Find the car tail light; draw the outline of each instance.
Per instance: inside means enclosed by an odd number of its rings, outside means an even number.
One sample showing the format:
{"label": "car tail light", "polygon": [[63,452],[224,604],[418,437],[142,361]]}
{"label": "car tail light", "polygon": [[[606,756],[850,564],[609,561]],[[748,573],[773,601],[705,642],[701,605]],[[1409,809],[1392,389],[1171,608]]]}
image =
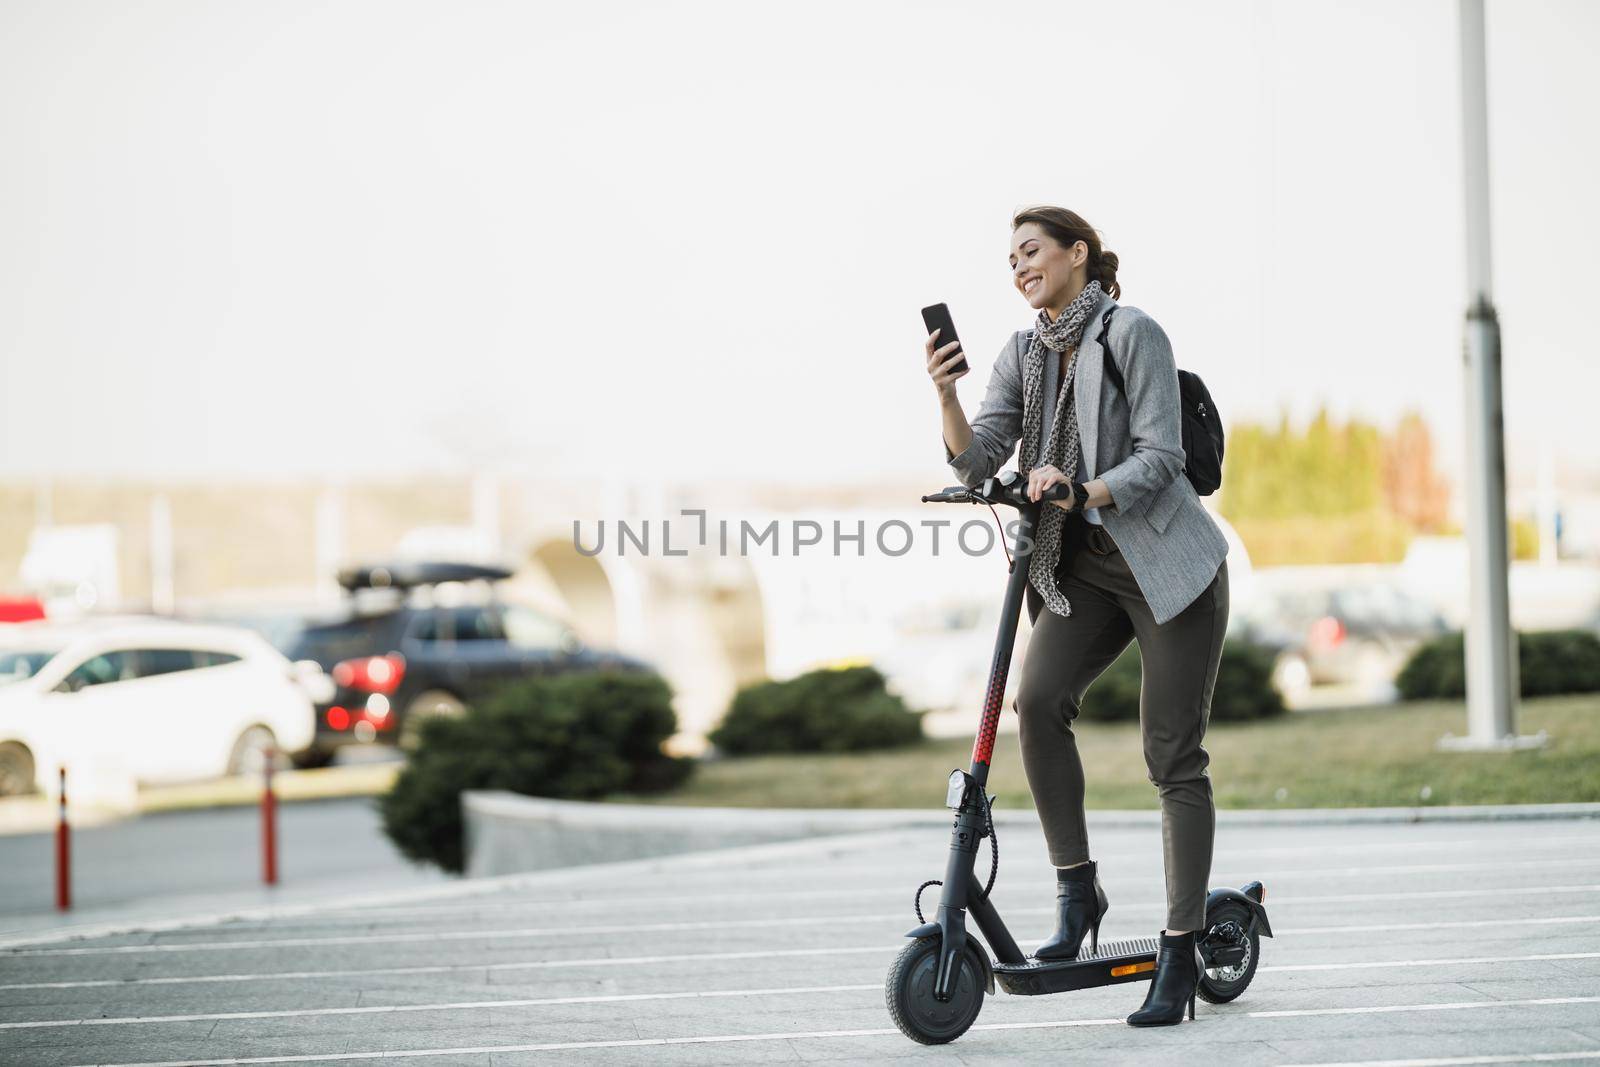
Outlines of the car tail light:
{"label": "car tail light", "polygon": [[1322,617],[1312,624],[1309,634],[1310,643],[1317,647],[1328,648],[1336,647],[1344,640],[1347,631],[1341,620],[1331,615]]}
{"label": "car tail light", "polygon": [[404,658],[396,652],[384,656],[364,657],[338,662],[332,670],[333,679],[340,686],[374,693],[391,694],[397,689],[404,675],[405,667]]}
{"label": "car tail light", "polygon": [[326,720],[329,727],[337,731],[343,731],[349,727],[351,720],[349,711],[341,706],[332,706],[326,713]]}

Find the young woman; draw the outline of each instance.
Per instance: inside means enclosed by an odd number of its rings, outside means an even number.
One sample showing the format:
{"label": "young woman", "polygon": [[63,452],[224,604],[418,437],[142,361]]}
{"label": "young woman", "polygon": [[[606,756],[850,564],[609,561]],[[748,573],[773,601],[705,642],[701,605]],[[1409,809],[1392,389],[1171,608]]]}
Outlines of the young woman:
{"label": "young woman", "polygon": [[[1089,852],[1084,811],[1084,775],[1072,728],[1088,686],[1136,639],[1143,659],[1140,718],[1144,758],[1161,802],[1167,911],[1155,973],[1143,1006],[1127,1018],[1133,1026],[1179,1023],[1201,975],[1196,932],[1202,928],[1214,833],[1214,808],[1203,740],[1228,614],[1227,543],[1184,476],[1178,377],[1168,339],[1157,322],[1135,307],[1118,307],[1117,258],[1082,217],[1059,207],[1035,207],[1014,216],[1009,259],[1015,287],[1037,315],[1033,329],[1016,332],[999,355],[978,414],[969,424],[956,395],[956,345],[926,340],[927,366],[940,400],[947,462],[969,488],[994,474],[1015,447],[1031,500],[1056,483],[1071,483],[1074,497],[1044,507],[1029,573],[1028,606],[1033,623],[1016,701],[1024,766],[1057,874],[1057,929],[1035,954],[1041,958],[1075,958],[1086,933],[1094,950],[1107,901]],[[1103,372],[1108,357],[1122,373],[1123,389]],[[1113,308],[1109,336],[1102,336],[1102,317]]]}

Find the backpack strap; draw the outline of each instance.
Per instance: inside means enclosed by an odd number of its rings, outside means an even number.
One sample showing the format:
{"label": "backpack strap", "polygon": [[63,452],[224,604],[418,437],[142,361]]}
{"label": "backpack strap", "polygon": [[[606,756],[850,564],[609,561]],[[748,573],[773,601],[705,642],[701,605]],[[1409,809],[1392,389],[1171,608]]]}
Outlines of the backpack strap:
{"label": "backpack strap", "polygon": [[1126,389],[1123,376],[1116,364],[1112,354],[1109,339],[1110,326],[1115,307],[1107,310],[1102,319],[1102,331],[1100,337],[1105,374],[1115,385],[1119,391],[1126,395]]}

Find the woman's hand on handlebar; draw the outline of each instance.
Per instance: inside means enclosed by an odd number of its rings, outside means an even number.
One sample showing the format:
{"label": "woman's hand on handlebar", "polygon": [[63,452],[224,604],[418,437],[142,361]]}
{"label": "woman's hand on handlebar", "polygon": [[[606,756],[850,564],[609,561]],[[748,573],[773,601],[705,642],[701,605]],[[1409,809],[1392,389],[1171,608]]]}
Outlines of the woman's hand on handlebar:
{"label": "woman's hand on handlebar", "polygon": [[927,370],[935,385],[941,399],[952,399],[955,394],[955,382],[970,371],[970,365],[959,370],[952,369],[965,358],[957,352],[961,346],[958,340],[936,348],[936,338],[941,331],[936,329],[929,334],[925,344]]}
{"label": "woman's hand on handlebar", "polygon": [[[1070,481],[1059,469],[1052,465],[1042,465],[1029,471],[1026,495],[1028,500],[1038,502],[1043,492],[1058,484],[1066,484]],[[1069,495],[1063,499],[1050,501],[1068,511],[1073,509],[1074,499]]]}

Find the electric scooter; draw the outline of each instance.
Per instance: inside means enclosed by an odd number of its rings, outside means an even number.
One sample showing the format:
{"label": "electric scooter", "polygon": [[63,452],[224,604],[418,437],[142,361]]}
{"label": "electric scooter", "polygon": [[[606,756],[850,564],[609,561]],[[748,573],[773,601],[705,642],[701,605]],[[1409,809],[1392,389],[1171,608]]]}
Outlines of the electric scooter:
{"label": "electric scooter", "polygon": [[[892,1019],[905,1036],[924,1044],[943,1044],[959,1038],[976,1021],[985,997],[1000,988],[1013,995],[1039,995],[1151,979],[1156,966],[1159,939],[1147,938],[1099,943],[1092,953],[1085,946],[1074,960],[1035,959],[1021,952],[989,898],[998,870],[998,850],[986,783],[1024,596],[1038,518],[1046,501],[1065,498],[1071,490],[1065,485],[1052,486],[1038,503],[1027,499],[1025,478],[1010,469],[972,489],[959,486],[922,497],[922,501],[1012,506],[1019,514],[1010,571],[979,729],[969,771],[954,770],[949,778],[945,805],[956,812],[944,878],[919,885],[914,905],[920,925],[905,934],[911,940],[897,956],[886,978],[886,999]],[[1248,987],[1259,963],[1259,937],[1272,935],[1264,904],[1265,886],[1255,880],[1238,889],[1214,887],[1207,896],[1206,927],[1197,940],[1204,966],[1196,994],[1213,1005],[1234,1000]],[[990,839],[991,868],[987,883],[980,887],[974,874],[977,854],[981,840]],[[925,922],[919,903],[923,890],[942,884],[936,919]],[[994,962],[966,926],[969,912],[996,958]]]}

